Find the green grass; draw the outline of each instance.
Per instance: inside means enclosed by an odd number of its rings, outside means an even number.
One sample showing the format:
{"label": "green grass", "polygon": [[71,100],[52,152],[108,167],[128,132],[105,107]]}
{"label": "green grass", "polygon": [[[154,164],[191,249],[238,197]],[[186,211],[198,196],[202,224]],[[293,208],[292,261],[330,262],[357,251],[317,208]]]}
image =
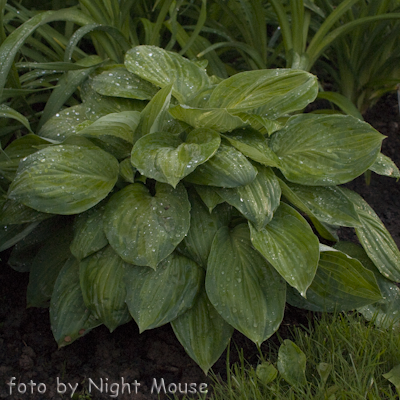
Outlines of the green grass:
{"label": "green grass", "polygon": [[[242,354],[240,356],[240,363],[229,367],[229,360],[227,360],[229,372],[226,383],[214,374],[210,375],[213,379],[212,392],[206,398],[216,400],[260,400],[269,399],[284,400],[297,399],[301,400],[314,399],[328,400],[351,399],[400,399],[394,386],[382,376],[400,363],[400,335],[398,330],[382,330],[367,322],[358,314],[341,314],[336,316],[324,315],[318,321],[310,322],[308,327],[296,327],[291,330],[292,335],[291,339],[304,352],[307,361],[306,368],[307,384],[294,388],[284,381],[280,374],[270,383],[264,382],[258,378],[257,369],[253,366],[247,363]],[[259,365],[270,363],[276,367],[278,356],[278,345],[271,344],[267,353],[263,352]],[[322,368],[330,372],[323,381],[318,370]]]}

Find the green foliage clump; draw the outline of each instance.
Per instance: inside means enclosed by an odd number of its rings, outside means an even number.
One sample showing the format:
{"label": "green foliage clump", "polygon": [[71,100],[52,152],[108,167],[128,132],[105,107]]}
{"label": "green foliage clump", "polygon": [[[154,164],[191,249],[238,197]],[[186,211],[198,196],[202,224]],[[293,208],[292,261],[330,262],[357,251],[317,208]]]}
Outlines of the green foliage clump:
{"label": "green foliage clump", "polygon": [[[100,324],[105,324],[111,331],[134,318],[141,332],[169,323],[188,354],[207,372],[226,347],[235,328],[259,345],[275,332],[282,321],[286,302],[311,310],[348,310],[375,305],[384,315],[388,300],[382,299],[381,291],[386,290],[397,297],[397,287],[389,287],[391,281],[400,282],[400,254],[392,238],[367,203],[355,193],[340,187],[371,168],[390,174],[394,164],[379,153],[383,136],[368,124],[353,117],[337,115],[296,114],[316,98],[318,90],[316,77],[307,72],[293,69],[261,70],[240,73],[226,79],[208,76],[205,62],[195,62],[155,46],[138,46],[126,52],[125,65],[109,63],[97,68],[81,86],[82,103],[62,110],[44,123],[37,135],[30,134],[13,141],[0,156],[5,196],[0,214],[2,251],[14,245],[9,262],[14,268],[30,271],[27,301],[29,306],[49,306],[53,333],[59,346],[67,345]],[[319,237],[335,243],[338,226],[354,227],[365,251],[362,255],[373,264],[369,269],[357,255],[321,244]]]}

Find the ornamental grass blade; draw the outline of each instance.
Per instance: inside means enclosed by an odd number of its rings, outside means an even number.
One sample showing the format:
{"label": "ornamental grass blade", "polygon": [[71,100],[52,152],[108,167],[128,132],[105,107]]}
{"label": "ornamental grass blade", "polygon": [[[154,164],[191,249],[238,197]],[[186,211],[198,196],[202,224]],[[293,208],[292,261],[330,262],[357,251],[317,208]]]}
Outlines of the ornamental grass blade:
{"label": "ornamental grass blade", "polygon": [[400,326],[400,288],[396,286],[393,282],[383,276],[378,270],[368,256],[364,249],[360,246],[350,242],[340,241],[335,246],[335,248],[357,259],[362,263],[364,267],[373,272],[382,295],[382,299],[372,304],[357,308],[357,311],[361,313],[368,321],[373,321],[374,325],[385,328],[386,329]]}
{"label": "ornamental grass blade", "polygon": [[125,300],[126,299],[125,278],[125,270],[128,266],[109,245],[101,250],[87,257],[79,263],[79,272],[80,282],[84,303],[93,316],[104,324],[111,332],[121,325],[130,321],[131,319]]}
{"label": "ornamental grass blade", "polygon": [[190,205],[185,187],[180,183],[175,190],[167,184],[157,183],[155,189],[156,194],[152,196],[147,188],[142,183],[136,183],[127,186],[113,195],[106,205],[103,222],[105,233],[110,244],[113,248],[126,262],[141,266],[149,266],[155,269],[160,262],[173,252],[175,248],[183,239],[189,230],[190,218]]}
{"label": "ornamental grass blade", "polygon": [[70,247],[71,252],[77,260],[81,260],[90,255],[100,250],[108,244],[108,242],[103,229],[103,224],[104,204],[100,202],[100,205],[92,208],[87,211],[76,216],[74,222],[74,232]]}
{"label": "ornamental grass blade", "polygon": [[356,233],[359,240],[368,255],[382,275],[392,281],[400,282],[400,253],[393,239],[378,216],[362,197],[356,193],[348,189],[343,188],[344,193],[354,205],[360,219],[362,226],[356,228]]}
{"label": "ornamental grass blade", "polygon": [[151,100],[159,90],[154,85],[130,72],[125,68],[118,67],[107,71],[105,71],[93,78],[92,85],[93,89],[98,93],[104,96],[110,96],[143,100]]}
{"label": "ornamental grass blade", "polygon": [[218,313],[213,306],[208,298],[203,287],[194,304],[193,307],[170,323],[176,336],[188,355],[197,363],[206,375],[211,367],[219,358],[228,344],[234,330]]}
{"label": "ornamental grass blade", "polygon": [[255,178],[257,174],[257,170],[247,159],[241,152],[230,146],[222,144],[212,158],[205,163],[197,167],[196,170],[189,175],[185,177],[185,181],[201,185],[213,186],[229,188],[246,185],[252,182]]}
{"label": "ornamental grass blade", "polygon": [[249,221],[259,230],[265,227],[271,220],[275,211],[278,207],[280,203],[281,189],[278,181],[272,169],[262,166],[256,166],[258,172],[254,181],[247,185],[229,189],[221,188],[215,188],[216,193],[225,201],[234,207]]}
{"label": "ornamental grass blade", "polygon": [[55,282],[66,261],[71,257],[71,253],[69,247],[72,236],[72,227],[67,225],[56,232],[55,236],[51,237],[43,244],[33,260],[30,270],[28,287],[27,288],[27,307],[48,307],[53,291]]}
{"label": "ornamental grass blade", "polygon": [[269,263],[253,248],[250,238],[250,232],[247,224],[240,224],[230,231],[228,227],[220,228],[214,239],[209,256],[206,277],[206,291],[211,302],[220,315],[231,325],[254,342],[259,345],[271,336],[279,327],[283,318],[286,296],[286,286],[284,281]]}
{"label": "ornamental grass blade", "polygon": [[280,169],[286,178],[292,182],[312,186],[330,186],[349,182],[367,170],[375,161],[379,153],[383,136],[368,124],[351,116],[333,115],[319,115],[305,114],[291,117],[285,127],[272,136],[270,142],[271,149],[276,153],[280,160]]}
{"label": "ornamental grass blade", "polygon": [[12,108],[4,104],[0,104],[0,117],[13,119],[19,122],[29,130],[29,132],[32,132],[28,119],[18,112]]}
{"label": "ornamental grass blade", "polygon": [[113,188],[118,178],[119,166],[117,160],[111,155],[96,147],[90,148],[71,145],[57,145],[40,150],[21,161],[15,179],[11,184],[8,193],[9,197],[41,212],[54,213],[67,215],[83,212],[100,202]]}
{"label": "ornamental grass blade", "polygon": [[259,231],[250,224],[251,240],[253,245],[279,273],[288,283],[299,291],[303,297],[306,297],[306,292],[314,278],[317,269],[319,257],[319,242],[308,223],[296,210],[282,202],[274,214],[273,218],[265,228]]}
{"label": "ornamental grass blade", "polygon": [[155,179],[160,182],[167,183],[174,187],[186,176],[192,172],[200,165],[204,163],[212,157],[218,149],[221,141],[220,136],[217,132],[209,129],[193,129],[183,141],[179,136],[164,132],[159,132],[148,134],[137,141],[132,150],[131,161],[134,167],[138,169],[142,175]]}
{"label": "ornamental grass blade", "polygon": [[228,134],[224,134],[223,137],[228,140],[230,144],[240,151],[246,156],[253,160],[266,166],[277,167],[279,166],[279,160],[277,156],[270,148],[267,141],[263,135],[254,129],[247,127],[241,129],[237,129]]}
{"label": "ornamental grass blade", "polygon": [[154,84],[162,88],[173,83],[172,95],[182,104],[190,104],[190,99],[198,93],[211,85],[206,71],[195,63],[175,53],[153,46],[138,46],[126,52],[125,65],[129,71]]}
{"label": "ornamental grass blade", "polygon": [[341,311],[350,311],[362,306],[374,303],[382,299],[382,296],[373,273],[367,269],[356,259],[349,257],[348,255],[327,246],[321,245],[321,250],[320,259],[317,272],[314,279],[307,292],[307,301],[293,290],[288,291],[288,296],[287,301],[294,306],[314,311],[330,312]]}
{"label": "ornamental grass blade", "polygon": [[203,287],[204,273],[203,269],[193,261],[186,257],[176,253],[172,253],[158,265],[156,270],[146,267],[127,265],[125,273],[126,291],[127,295],[126,300],[130,313],[133,317],[138,325],[140,332],[158,327],[172,321],[192,307],[199,290]]}
{"label": "ornamental grass blade", "polygon": [[55,283],[50,305],[50,319],[52,332],[59,348],[66,346],[101,324],[101,322],[94,318],[86,307],[82,295],[79,279],[79,264],[77,260],[71,257],[65,264],[59,274]]}
{"label": "ornamental grass blade", "polygon": [[298,346],[290,340],[286,339],[280,347],[278,353],[278,358],[277,367],[284,380],[294,387],[299,387],[307,383],[305,374],[306,366],[306,356]]}
{"label": "ornamental grass blade", "polygon": [[282,115],[298,110],[302,109],[307,105],[314,100],[318,92],[317,80],[315,76],[304,71],[285,69],[263,70],[248,71],[236,74],[218,84],[212,93],[209,102],[209,107],[214,108],[224,108],[228,110],[242,111],[253,114],[261,115],[269,119],[275,119]]}

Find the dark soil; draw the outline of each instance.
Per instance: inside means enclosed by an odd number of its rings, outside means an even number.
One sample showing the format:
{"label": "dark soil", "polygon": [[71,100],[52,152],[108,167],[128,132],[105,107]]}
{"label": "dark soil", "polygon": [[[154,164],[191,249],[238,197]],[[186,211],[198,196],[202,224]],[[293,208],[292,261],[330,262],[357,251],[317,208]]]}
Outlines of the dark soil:
{"label": "dark soil", "polygon": [[[28,274],[16,272],[6,265],[2,265],[0,272],[0,398],[19,399],[71,399],[71,389],[68,385],[78,385],[76,393],[83,394],[91,382],[98,386],[103,379],[103,394],[92,385],[92,399],[113,399],[117,383],[121,384],[118,399],[163,399],[165,395],[150,394],[154,378],[159,385],[163,378],[166,385],[171,384],[197,384],[197,390],[202,382],[210,385],[210,380],[184,351],[169,325],[140,334],[134,321],[118,328],[112,335],[104,326],[97,328],[71,345],[58,350],[50,329],[48,309],[26,309],[25,296],[28,279]],[[372,174],[370,186],[366,186],[363,175],[346,186],[360,193],[381,218],[396,242],[400,247],[400,184],[393,179]],[[365,117],[375,128],[388,137],[384,142],[382,151],[400,166],[400,148],[399,111],[396,97],[392,94],[382,99]],[[289,336],[288,326],[303,324],[314,317],[312,313],[288,307],[278,335],[284,338]],[[242,349],[247,360],[252,363],[257,362],[257,350],[254,344],[236,331],[232,342]],[[213,367],[214,373],[226,376],[226,352]],[[136,395],[132,386],[132,394],[121,394],[122,381],[140,383]],[[14,384],[25,383],[27,390],[25,394],[18,394],[16,385],[11,396],[7,383],[13,378]],[[68,386],[64,395],[57,394],[57,381]],[[235,346],[231,345],[230,362],[239,360]],[[340,234],[348,238],[355,236],[351,230],[343,229]],[[276,334],[264,346],[278,341]],[[42,386],[34,386],[32,395],[30,382]],[[65,386],[59,385],[61,391]]]}

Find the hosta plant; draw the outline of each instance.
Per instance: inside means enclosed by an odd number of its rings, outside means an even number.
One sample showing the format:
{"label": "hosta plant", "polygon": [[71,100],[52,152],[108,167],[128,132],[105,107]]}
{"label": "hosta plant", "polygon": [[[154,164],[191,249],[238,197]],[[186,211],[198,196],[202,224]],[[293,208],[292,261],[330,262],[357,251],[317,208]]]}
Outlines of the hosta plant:
{"label": "hosta plant", "polygon": [[[306,309],[327,311],[374,307],[384,314],[390,300],[398,296],[396,287],[387,282],[400,282],[400,252],[377,216],[359,195],[340,187],[371,168],[383,174],[394,175],[398,172],[391,160],[380,155],[382,135],[366,123],[350,116],[295,113],[314,100],[318,90],[316,77],[307,72],[293,69],[261,70],[239,73],[225,80],[207,75],[205,65],[153,46],[138,46],[126,52],[125,65],[106,65],[81,86],[82,103],[61,111],[46,122],[37,134],[30,134],[13,141],[0,156],[4,195],[0,218],[3,225],[1,250],[12,247],[9,263],[14,269],[31,272],[27,296],[27,306],[49,307],[52,330],[59,347],[69,344],[98,325],[105,324],[111,331],[134,318],[141,332],[169,323],[187,352],[206,372],[221,355],[235,328],[259,345],[275,332],[282,321],[286,302]],[[365,252],[362,257],[348,255],[346,249],[329,247],[337,241],[336,231],[339,226],[354,227]],[[371,260],[373,267],[362,266],[363,259]]]}

